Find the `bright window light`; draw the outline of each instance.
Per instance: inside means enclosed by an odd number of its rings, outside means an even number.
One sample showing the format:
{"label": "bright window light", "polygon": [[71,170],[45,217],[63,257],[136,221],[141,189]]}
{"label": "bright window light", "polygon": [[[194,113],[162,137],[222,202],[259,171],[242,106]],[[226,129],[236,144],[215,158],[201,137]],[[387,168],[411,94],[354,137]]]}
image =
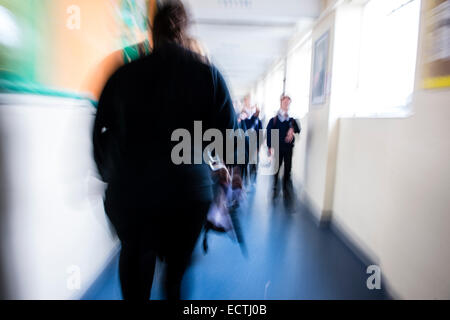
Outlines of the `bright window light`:
{"label": "bright window light", "polygon": [[391,113],[402,109],[409,104],[414,87],[414,83],[420,14],[420,0],[370,0],[364,8],[363,18],[360,67],[357,94],[359,103],[357,107],[357,111],[373,113]]}
{"label": "bright window light", "polygon": [[311,39],[310,39],[304,43],[304,44],[288,55],[287,60],[286,85],[286,93],[290,95],[292,99],[290,110],[291,116],[298,118],[303,118],[307,113],[309,109],[310,86],[311,54]]}
{"label": "bright window light", "polygon": [[280,106],[280,97],[283,91],[284,65],[284,63],[280,63],[271,71],[265,79],[264,88],[264,108],[263,112],[267,120],[274,116],[277,112]]}
{"label": "bright window light", "polygon": [[20,34],[18,25],[12,13],[4,7],[0,5],[0,45],[11,47],[17,47],[20,43]]}

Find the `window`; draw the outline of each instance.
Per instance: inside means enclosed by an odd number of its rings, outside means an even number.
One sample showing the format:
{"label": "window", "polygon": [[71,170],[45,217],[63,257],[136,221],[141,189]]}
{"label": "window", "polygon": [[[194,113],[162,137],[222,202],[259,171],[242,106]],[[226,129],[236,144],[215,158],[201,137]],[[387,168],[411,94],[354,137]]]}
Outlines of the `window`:
{"label": "window", "polygon": [[403,110],[405,106],[409,105],[414,86],[420,12],[420,0],[371,0],[366,5],[363,11],[360,63],[357,87],[357,102],[356,111],[373,114],[380,114],[393,113]]}
{"label": "window", "polygon": [[[309,108],[309,94],[310,80],[311,58],[311,38],[308,37],[298,46],[290,52],[289,52],[285,61],[280,61],[264,78],[257,82],[252,91],[252,99],[261,109],[263,117],[267,120],[275,115],[280,106],[280,97],[283,92],[283,85],[285,73],[286,72],[285,92],[290,95],[292,101],[290,109],[290,113],[293,117],[300,118],[304,117],[307,113]],[[288,68],[285,70],[285,65]]]}
{"label": "window", "polygon": [[267,76],[264,81],[264,99],[263,106],[264,108],[263,113],[267,120],[274,116],[278,110],[280,106],[280,97],[283,92],[284,67],[284,63],[278,63]]}
{"label": "window", "polygon": [[264,93],[263,82],[261,81],[259,81],[256,86],[254,94],[254,103],[256,103],[259,109],[263,108],[264,97]]}
{"label": "window", "polygon": [[290,95],[292,99],[290,110],[290,112],[293,117],[300,118],[304,117],[307,113],[309,108],[309,100],[311,60],[311,39],[309,38],[305,43],[288,55],[287,59],[286,82],[286,93]]}

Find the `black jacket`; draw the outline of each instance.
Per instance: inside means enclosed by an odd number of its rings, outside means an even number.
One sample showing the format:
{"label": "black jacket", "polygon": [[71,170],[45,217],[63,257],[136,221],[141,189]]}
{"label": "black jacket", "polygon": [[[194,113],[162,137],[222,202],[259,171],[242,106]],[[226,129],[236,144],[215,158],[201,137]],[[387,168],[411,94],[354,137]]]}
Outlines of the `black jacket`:
{"label": "black jacket", "polygon": [[220,73],[215,67],[205,63],[195,54],[175,44],[166,44],[149,55],[122,67],[110,78],[102,92],[95,121],[93,138],[94,148],[94,157],[101,175],[108,184],[106,195],[106,202],[128,206],[153,206],[169,201],[182,201],[183,199],[209,201],[212,197],[210,170],[206,164],[190,164],[174,165],[171,160],[172,148],[180,142],[171,140],[173,130],[181,128],[188,130],[194,144],[194,121],[202,121],[203,133],[209,128],[216,128],[223,131],[236,128],[236,117],[225,81]]}
{"label": "black jacket", "polygon": [[260,141],[259,131],[263,129],[262,123],[260,119],[254,115],[251,116],[251,117],[244,120],[244,122],[246,126],[246,130],[255,130],[257,143],[256,150],[259,150],[260,144],[261,146],[262,141]]}
{"label": "black jacket", "polygon": [[301,129],[300,125],[295,119],[290,117],[288,120],[284,121],[279,120],[278,115],[269,120],[267,127],[267,144],[268,148],[272,148],[271,133],[271,129],[279,129],[279,146],[280,150],[288,150],[293,148],[295,141],[295,136],[289,144],[285,140],[286,135],[290,128],[294,129],[294,133],[300,133]]}

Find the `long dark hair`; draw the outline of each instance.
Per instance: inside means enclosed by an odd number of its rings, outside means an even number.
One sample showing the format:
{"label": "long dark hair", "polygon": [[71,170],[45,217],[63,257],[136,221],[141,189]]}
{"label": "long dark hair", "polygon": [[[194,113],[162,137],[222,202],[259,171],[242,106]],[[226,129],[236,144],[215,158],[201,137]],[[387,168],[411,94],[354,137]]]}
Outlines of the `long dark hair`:
{"label": "long dark hair", "polygon": [[162,3],[159,7],[154,19],[153,32],[153,38],[154,46],[157,47],[161,46],[164,42],[173,42],[185,47],[187,46],[189,39],[187,35],[187,29],[190,23],[189,17],[184,6],[180,0],[169,0]]}

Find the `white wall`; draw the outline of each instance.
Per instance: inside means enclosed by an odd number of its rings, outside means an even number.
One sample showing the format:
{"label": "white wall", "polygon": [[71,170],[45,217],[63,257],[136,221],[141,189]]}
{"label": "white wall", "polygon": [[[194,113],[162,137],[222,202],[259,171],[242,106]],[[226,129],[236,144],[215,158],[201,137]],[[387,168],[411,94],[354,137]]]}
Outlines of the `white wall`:
{"label": "white wall", "polygon": [[339,138],[339,146],[333,215],[333,220],[340,225],[374,253],[394,293],[403,298],[450,299],[450,279],[447,274],[450,269],[450,251],[446,248],[450,242],[450,129],[447,122],[450,117],[450,91],[418,91],[414,101],[415,114],[408,119],[342,119]]}
{"label": "white wall", "polygon": [[[328,143],[328,152],[332,153],[332,148],[336,148],[335,178],[326,182],[321,188],[332,189],[331,216],[332,223],[347,234],[379,264],[386,281],[385,285],[396,298],[450,299],[450,280],[447,273],[450,268],[450,252],[445,248],[450,241],[450,129],[447,123],[450,118],[450,90],[424,91],[417,84],[412,106],[414,114],[407,118],[388,119],[378,118],[354,118],[340,119],[336,132],[337,136],[336,143]],[[350,98],[351,92],[335,76],[339,73],[338,66],[350,67],[352,63],[346,63],[342,51],[336,47],[334,53],[333,85],[331,95],[330,124],[333,120],[333,111],[344,107],[346,96]],[[345,42],[338,38],[341,18],[348,14],[341,7],[336,16],[336,46]],[[309,133],[316,135],[325,129],[310,122]],[[326,200],[321,210],[328,210]],[[313,167],[307,176],[316,174]],[[347,44],[349,56],[354,52]],[[420,72],[415,82],[420,83]]]}
{"label": "white wall", "polygon": [[[301,198],[311,206],[315,215],[320,219],[325,206],[325,183],[327,175],[328,148],[329,138],[329,129],[330,98],[327,93],[325,103],[320,105],[310,105],[307,117],[307,130],[303,130],[304,139],[306,139],[305,154],[305,179],[302,184],[302,191]],[[332,11],[322,18],[312,31],[312,43],[313,47],[312,54],[314,57],[314,44],[325,32],[329,32],[329,53],[327,67],[327,82],[330,81],[330,77],[333,66],[332,56],[334,40],[333,40],[335,17],[335,12]]]}
{"label": "white wall", "polygon": [[[92,157],[91,132],[95,109],[86,102],[78,100],[27,95],[16,96],[8,95],[0,95],[0,146],[2,161],[0,185],[2,192],[2,239],[3,263],[10,290],[8,298],[15,299],[67,299],[78,298],[85,291],[107,262],[110,256],[117,247],[117,241],[111,232],[103,210],[102,197],[103,184],[95,178],[96,170]],[[72,266],[79,266],[81,285],[79,289],[71,290],[66,284],[71,274],[67,270]]]}
{"label": "white wall", "polygon": [[[450,89],[432,90],[422,90],[420,68],[416,74],[416,86],[412,103],[412,113],[407,117],[401,115],[397,118],[340,118],[343,111],[348,110],[348,104],[356,103],[355,92],[357,81],[359,28],[363,0],[351,5],[343,1],[337,8],[332,6],[336,1],[323,1],[328,6],[312,30],[312,43],[326,31],[330,29],[330,54],[328,70],[331,75],[331,92],[323,106],[311,106],[308,113],[301,121],[303,130],[294,150],[293,169],[293,180],[302,200],[308,204],[318,220],[331,220],[332,225],[348,236],[376,263],[380,265],[383,278],[383,285],[395,298],[418,299],[450,299],[450,252],[447,247],[450,242],[450,127]],[[421,66],[423,41],[420,36],[417,65]],[[373,61],[375,65],[384,61]],[[421,24],[421,34],[425,28]]]}
{"label": "white wall", "polygon": [[292,168],[292,175],[293,185],[298,189],[297,192],[302,192],[303,186],[303,181],[305,181],[306,177],[305,175],[307,171],[306,169],[305,154],[306,154],[307,138],[308,125],[307,116],[298,120],[301,126],[301,133],[296,137],[295,144],[293,151],[293,162],[294,166]]}

